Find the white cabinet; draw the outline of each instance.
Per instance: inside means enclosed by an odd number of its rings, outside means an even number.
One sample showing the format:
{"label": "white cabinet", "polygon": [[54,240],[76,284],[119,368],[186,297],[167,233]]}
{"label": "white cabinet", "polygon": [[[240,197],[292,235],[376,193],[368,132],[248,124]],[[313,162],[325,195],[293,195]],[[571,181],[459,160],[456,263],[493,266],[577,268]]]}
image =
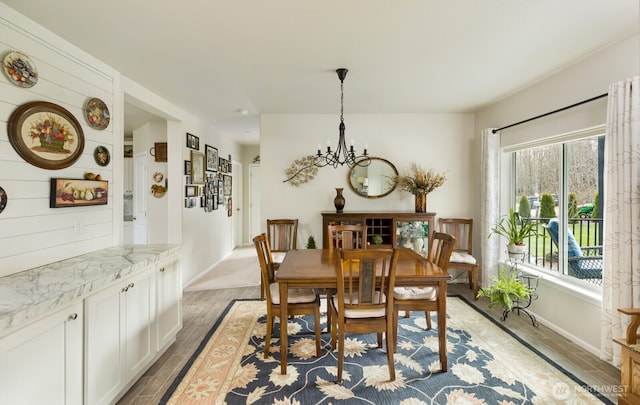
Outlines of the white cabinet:
{"label": "white cabinet", "polygon": [[81,405],[83,401],[82,371],[83,367],[82,351],[83,345],[83,304],[79,302],[55,312],[0,339],[0,404],[18,404],[31,405],[48,404]]}
{"label": "white cabinet", "polygon": [[133,194],[133,158],[124,158],[123,161],[124,172],[123,187],[125,194]]}
{"label": "white cabinet", "polygon": [[156,279],[157,311],[156,324],[157,350],[160,351],[169,346],[175,339],[177,332],[182,328],[182,281],[179,254],[162,261],[156,265]]}
{"label": "white cabinet", "polygon": [[86,318],[85,339],[85,404],[107,404],[117,397],[132,379],[146,369],[155,354],[155,301],[156,297],[155,284],[155,272],[150,268],[123,280],[85,299]]}

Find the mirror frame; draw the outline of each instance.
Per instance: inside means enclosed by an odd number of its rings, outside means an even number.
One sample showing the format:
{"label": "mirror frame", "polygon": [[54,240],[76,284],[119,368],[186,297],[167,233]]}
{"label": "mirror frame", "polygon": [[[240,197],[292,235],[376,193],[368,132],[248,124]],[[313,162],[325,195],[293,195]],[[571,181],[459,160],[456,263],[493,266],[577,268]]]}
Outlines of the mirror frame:
{"label": "mirror frame", "polygon": [[[380,198],[386,196],[396,189],[395,185],[390,186],[388,190],[381,194],[375,195],[371,195],[363,194],[358,188],[358,186],[352,183],[352,175],[356,169],[363,166],[354,165],[349,171],[347,175],[347,182],[353,192],[362,197],[371,199],[375,199]],[[377,157],[370,157],[371,162],[370,165],[374,161],[379,161],[389,166],[393,170],[393,175],[397,176],[398,174],[397,168],[389,161],[383,158]]]}

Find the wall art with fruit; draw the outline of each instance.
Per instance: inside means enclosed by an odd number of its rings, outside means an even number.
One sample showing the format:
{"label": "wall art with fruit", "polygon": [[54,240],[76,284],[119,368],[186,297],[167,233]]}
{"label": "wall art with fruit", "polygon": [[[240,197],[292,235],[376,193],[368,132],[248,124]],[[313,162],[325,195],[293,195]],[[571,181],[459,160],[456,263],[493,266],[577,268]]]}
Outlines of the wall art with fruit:
{"label": "wall art with fruit", "polygon": [[[108,204],[108,181],[102,180],[72,179],[62,178],[51,178],[50,208],[75,207],[79,206],[104,205]],[[97,174],[94,178],[99,176]]]}

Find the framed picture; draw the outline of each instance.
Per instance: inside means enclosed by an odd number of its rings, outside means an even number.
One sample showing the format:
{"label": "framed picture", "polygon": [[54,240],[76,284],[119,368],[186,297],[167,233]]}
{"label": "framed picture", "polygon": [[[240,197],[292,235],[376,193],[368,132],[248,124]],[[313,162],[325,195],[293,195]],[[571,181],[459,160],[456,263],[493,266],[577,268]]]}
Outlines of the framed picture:
{"label": "framed picture", "polygon": [[228,175],[224,175],[223,184],[224,189],[224,193],[222,193],[226,196],[231,196],[232,192],[232,176]]}
{"label": "framed picture", "polygon": [[84,148],[85,140],[82,128],[76,118],[68,111],[62,107],[52,103],[37,101],[24,104],[17,108],[10,116],[7,127],[9,141],[19,156],[29,163],[40,168],[54,170],[69,167],[81,157]]}
{"label": "framed picture", "polygon": [[124,145],[124,157],[127,158],[132,158],[133,156],[133,145]]}
{"label": "framed picture", "polygon": [[205,156],[203,153],[194,151],[192,149],[191,154],[191,166],[192,174],[191,172],[192,180],[192,184],[205,184]]}
{"label": "framed picture", "polygon": [[219,159],[219,171],[222,173],[226,173],[227,171],[226,159],[221,157]]}
{"label": "framed picture", "polygon": [[209,171],[217,171],[218,165],[218,149],[214,147],[207,145],[205,145],[206,163],[206,170]]}
{"label": "framed picture", "polygon": [[196,197],[197,195],[197,186],[196,186],[189,185],[185,186],[185,197]]}
{"label": "framed picture", "polygon": [[108,181],[100,180],[68,179],[66,178],[51,178],[50,201],[50,208],[74,207],[96,205],[106,205],[108,202]]}
{"label": "framed picture", "polygon": [[185,160],[184,163],[184,174],[187,175],[191,175],[191,161],[187,160]]}
{"label": "framed picture", "polygon": [[186,133],[186,145],[187,147],[192,149],[199,150],[199,138],[196,136],[192,134],[188,133]]}

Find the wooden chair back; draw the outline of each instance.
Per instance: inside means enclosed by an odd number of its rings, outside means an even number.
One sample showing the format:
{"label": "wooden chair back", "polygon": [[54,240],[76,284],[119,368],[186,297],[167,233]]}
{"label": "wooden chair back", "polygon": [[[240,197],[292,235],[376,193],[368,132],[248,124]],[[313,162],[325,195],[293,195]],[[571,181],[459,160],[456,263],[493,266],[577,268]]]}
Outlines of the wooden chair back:
{"label": "wooden chair back", "polygon": [[329,246],[328,247],[329,250],[338,249],[367,249],[367,225],[328,225]]}
{"label": "wooden chair back", "polygon": [[473,239],[472,241],[473,227],[473,219],[463,218],[439,218],[439,231],[452,236],[456,239],[456,243],[454,249],[455,252],[464,252],[472,255],[472,247]]}
{"label": "wooden chair back", "polygon": [[269,243],[266,233],[263,233],[253,238],[254,245],[255,245],[261,269],[263,286],[266,286],[265,290],[268,302],[271,302],[268,286],[275,281],[275,274],[273,261]]}
{"label": "wooden chair back", "polygon": [[395,284],[396,265],[399,251],[391,249],[343,249],[341,253],[340,270],[337,275],[337,291],[339,307],[343,305],[345,310],[361,310],[384,309],[389,305],[393,305],[393,293],[387,293],[394,290]]}
{"label": "wooden chair back", "polygon": [[435,232],[432,237],[428,260],[434,263],[446,272],[448,269],[450,258],[456,243],[456,238],[448,234],[440,232]]}
{"label": "wooden chair back", "polygon": [[287,252],[285,251],[296,249],[297,245],[297,237],[298,219],[267,219],[267,236],[272,252]]}

